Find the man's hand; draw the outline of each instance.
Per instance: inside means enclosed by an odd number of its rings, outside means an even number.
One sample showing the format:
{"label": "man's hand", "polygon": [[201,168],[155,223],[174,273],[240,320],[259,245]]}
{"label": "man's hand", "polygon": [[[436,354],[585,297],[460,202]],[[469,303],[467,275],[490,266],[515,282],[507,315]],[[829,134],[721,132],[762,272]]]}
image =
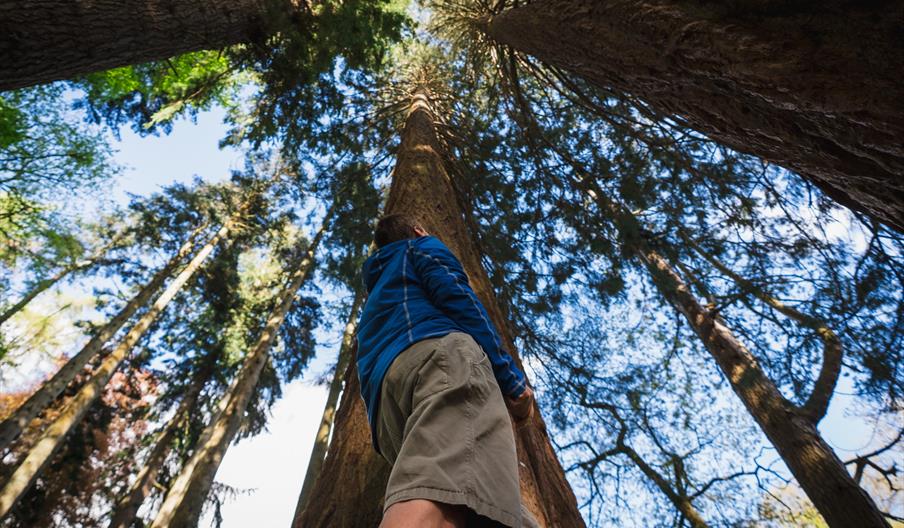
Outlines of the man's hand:
{"label": "man's hand", "polygon": [[517,398],[513,398],[505,397],[506,403],[509,408],[511,414],[517,423],[523,422],[532,417],[533,413],[534,404],[533,392],[531,388],[527,387],[521,395]]}

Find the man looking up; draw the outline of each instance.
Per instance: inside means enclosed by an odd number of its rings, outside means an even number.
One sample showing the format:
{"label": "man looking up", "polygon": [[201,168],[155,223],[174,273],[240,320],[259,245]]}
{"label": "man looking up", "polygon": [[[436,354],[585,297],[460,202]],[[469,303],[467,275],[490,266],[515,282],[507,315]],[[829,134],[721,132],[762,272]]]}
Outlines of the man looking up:
{"label": "man looking up", "polygon": [[478,526],[501,526],[520,527],[533,521],[522,520],[517,462],[513,434],[506,403],[517,421],[528,418],[532,410],[532,393],[522,373],[502,346],[501,339],[471,287],[460,262],[442,242],[429,234],[411,216],[396,214],[381,218],[375,231],[376,252],[364,263],[363,274],[368,296],[358,328],[358,370],[375,448],[393,466],[385,494],[382,528],[458,528]]}

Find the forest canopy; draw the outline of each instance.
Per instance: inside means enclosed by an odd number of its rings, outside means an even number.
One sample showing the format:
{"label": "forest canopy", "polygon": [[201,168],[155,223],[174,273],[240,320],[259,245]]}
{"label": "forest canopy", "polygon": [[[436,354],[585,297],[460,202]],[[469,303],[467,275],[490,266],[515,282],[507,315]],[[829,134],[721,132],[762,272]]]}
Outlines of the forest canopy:
{"label": "forest canopy", "polygon": [[[301,467],[286,467],[296,494],[272,518],[298,527],[377,526],[389,469],[372,447],[357,375],[355,331],[367,294],[361,275],[377,219],[388,213],[410,213],[456,254],[508,353],[523,367],[536,396],[536,413],[515,428],[523,504],[542,526],[832,526],[904,526],[901,461],[904,456],[904,168],[900,25],[904,8],[896,2],[865,5],[756,3],[428,0],[173,2],[168,10],[137,0],[126,5],[7,7],[0,31],[0,99],[0,526],[230,526],[229,505],[257,492],[224,483],[219,469],[232,448],[287,430],[279,402],[312,408],[289,396],[300,386],[315,386],[327,403],[313,410],[318,426],[286,441],[313,447]],[[142,161],[160,185],[153,192],[121,193],[141,187],[129,163],[166,137],[199,138],[242,159],[229,170],[174,179],[155,158]]]}

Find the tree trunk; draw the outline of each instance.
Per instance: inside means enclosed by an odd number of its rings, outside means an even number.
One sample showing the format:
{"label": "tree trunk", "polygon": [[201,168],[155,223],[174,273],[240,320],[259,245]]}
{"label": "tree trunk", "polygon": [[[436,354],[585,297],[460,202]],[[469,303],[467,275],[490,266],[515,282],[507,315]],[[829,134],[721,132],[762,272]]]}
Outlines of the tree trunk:
{"label": "tree trunk", "polygon": [[733,280],[743,290],[751,293],[763,302],[800,325],[811,330],[823,342],[822,366],[813,388],[805,403],[801,407],[801,411],[809,416],[813,423],[818,424],[827,412],[839,378],[843,364],[844,351],[842,343],[836,334],[825,321],[816,316],[804,313],[784,303],[732,270],[713,256],[705,251],[688,236],[682,233],[682,240],[697,253],[719,271]]}
{"label": "tree trunk", "polygon": [[89,380],[79,390],[31,449],[0,492],[0,518],[4,517],[39,475],[52,456],[63,443],[67,435],[81,419],[93,403],[102,395],[104,387],[133,347],[141,338],[165,308],[211,253],[220,240],[230,231],[231,222],[228,222],[201,248],[188,264],[173,280],[147,311],[139,319],[113,351],[102,361]]}
{"label": "tree trunk", "polygon": [[364,300],[365,290],[362,283],[356,291],[343,336],[333,377],[331,381],[325,406],[310,457],[302,487],[299,495],[293,520],[294,523],[301,517],[312,487],[317,478],[321,473],[328,446],[329,439],[335,417],[335,412],[347,367],[352,356],[355,345],[355,336],[359,309]]}
{"label": "tree trunk", "polygon": [[709,528],[709,526],[688,497],[676,491],[670,484],[665,477],[649,464],[631,447],[623,444],[620,449],[641,471],[648,479],[654,483],[673,505],[689,523],[694,528]]}
{"label": "tree trunk", "polygon": [[108,528],[131,528],[139,509],[155,485],[157,476],[172,449],[174,440],[179,428],[191,414],[203,389],[214,370],[219,354],[209,353],[194,376],[179,405],[172,417],[159,434],[155,444],[127,493],[120,498],[113,510]]}
{"label": "tree trunk", "polygon": [[39,295],[50,288],[70,274],[87,268],[94,264],[95,260],[86,260],[75,263],[60,270],[52,276],[39,281],[18,301],[0,315],[0,326],[21,310]]}
{"label": "tree trunk", "polygon": [[231,386],[219,403],[217,412],[203,434],[193,455],[183,466],[179,474],[173,482],[150,528],[195,528],[198,523],[204,504],[219,466],[244,417],[246,408],[253,394],[261,372],[269,359],[269,350],[276,338],[277,333],[296,297],[297,292],[308,278],[313,267],[314,255],[327,225],[327,219],[299,260],[286,286],[282,291],[253,350],[249,353]]}
{"label": "tree trunk", "polygon": [[187,52],[219,48],[263,37],[266,31],[263,19],[268,5],[265,0],[238,0],[227,2],[217,2],[209,0],[167,0],[161,3],[142,0],[128,0],[121,2],[106,0],[28,0],[24,2],[0,0],[0,91],[71,78],[97,71],[133,64],[165,59]]}
{"label": "tree trunk", "polygon": [[635,252],[650,274],[659,292],[683,315],[721,369],[732,388],[786,464],[794,477],[830,526],[834,528],[888,528],[888,524],[869,495],[857,485],[840,460],[818,431],[812,412],[806,405],[798,406],[784,397],[750,352],[734,335],[715,312],[705,309],[696,299],[685,282],[664,257],[645,240],[643,228],[633,214],[606,197],[598,187],[588,188],[586,181],[582,187],[600,206],[640,236],[634,239],[630,250]]}
{"label": "tree trunk", "polygon": [[5,420],[0,425],[0,452],[5,451],[35,417],[51,404],[54,400],[98,353],[104,346],[140,308],[144,306],[159,289],[196,245],[197,237],[206,224],[194,231],[167,263],[164,267],[157,271],[154,275],[119,312],[94,334],[78,353],[71,358],[23,404]]}
{"label": "tree trunk", "polygon": [[[435,116],[426,92],[421,90],[412,98],[385,211],[389,214],[404,212],[417,217],[426,229],[440,238],[460,259],[474,289],[500,333],[505,345],[519,363],[510,331],[497,303],[472,235],[465,221],[465,210],[457,200],[456,193],[443,162],[442,149],[435,127]],[[374,452],[356,374],[351,375],[342,399],[333,440],[323,469],[331,478],[317,480],[309,500],[314,507],[307,508],[293,526],[309,528],[336,526],[376,526],[382,517],[382,501],[388,476],[388,465]],[[575,498],[552,448],[538,408],[533,419],[515,431],[520,472],[523,505],[534,514],[541,526],[569,527],[584,526]]]}
{"label": "tree trunk", "polygon": [[355,362],[350,361],[343,376],[346,381],[337,413],[333,435],[321,473],[330,477],[316,479],[307,500],[309,507],[305,507],[302,513],[294,518],[292,528],[311,528],[352,527],[369,528],[378,526],[382,518],[382,501],[390,471],[388,464],[373,450],[370,431],[360,389]]}
{"label": "tree trunk", "polygon": [[904,88],[899,75],[904,69],[904,52],[899,31],[904,23],[904,3],[887,1],[853,3],[834,0],[827,2],[716,2],[664,0],[538,0],[504,12],[486,21],[485,29],[494,40],[535,56],[551,65],[577,73],[598,87],[636,97],[664,116],[677,116],[691,127],[736,150],[750,153],[799,173],[842,204],[904,232]]}
{"label": "tree trunk", "polygon": [[798,482],[829,525],[835,528],[888,528],[888,524],[868,494],[858,486],[834,452],[821,436],[809,414],[783,397],[776,386],[767,376],[753,356],[716,314],[703,308],[692,295],[687,286],[661,255],[649,249],[640,252],[641,258],[653,277],[660,291],[688,321],[718,364],[735,392],[773,445]]}

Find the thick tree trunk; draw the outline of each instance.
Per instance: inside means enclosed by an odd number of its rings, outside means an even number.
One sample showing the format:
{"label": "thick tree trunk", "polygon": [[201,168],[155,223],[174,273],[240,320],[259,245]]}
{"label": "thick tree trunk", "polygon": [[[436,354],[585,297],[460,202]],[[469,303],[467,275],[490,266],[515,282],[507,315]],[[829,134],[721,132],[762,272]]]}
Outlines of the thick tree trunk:
{"label": "thick tree trunk", "polygon": [[349,527],[371,528],[379,526],[382,516],[382,500],[391,467],[373,450],[366,412],[360,394],[360,386],[354,361],[350,361],[343,376],[346,381],[337,413],[333,435],[321,473],[326,478],[318,478],[310,492],[307,503],[312,506],[304,508],[303,512],[293,520],[292,528],[312,528]]}
{"label": "thick tree trunk", "polygon": [[219,48],[263,37],[265,30],[263,19],[267,5],[266,0],[236,0],[228,2],[205,0],[167,0],[160,2],[144,0],[127,0],[123,2],[107,0],[27,0],[23,2],[0,0],[0,91],[69,78],[115,67],[169,58],[187,52]]}
{"label": "thick tree trunk", "polygon": [[172,417],[159,434],[155,444],[127,493],[120,498],[113,510],[108,528],[128,528],[132,526],[139,509],[156,484],[156,479],[159,472],[173,448],[173,443],[180,426],[190,415],[195,406],[204,387],[212,374],[219,355],[211,352],[204,359],[203,363],[197,371]]}
{"label": "thick tree trunk", "polygon": [[0,424],[0,452],[6,450],[36,416],[51,404],[54,400],[98,353],[103,347],[139,309],[146,305],[154,294],[158,291],[196,245],[197,237],[206,224],[194,231],[182,245],[176,254],[160,269],[153,276],[119,312],[94,334],[78,353],[71,358],[23,404],[11,415]]}
{"label": "thick tree trunk", "polygon": [[219,403],[218,410],[203,434],[193,455],[183,466],[179,474],[173,482],[150,528],[195,528],[198,523],[204,504],[219,466],[244,417],[246,408],[253,394],[262,370],[269,360],[269,351],[275,340],[279,329],[294,301],[299,290],[311,274],[315,253],[326,227],[326,221],[299,260],[285,288],[280,292],[279,297],[253,350],[249,353],[231,386]]}
{"label": "thick tree trunk", "polygon": [[[435,118],[426,92],[419,92],[412,100],[402,139],[386,209],[387,214],[405,212],[417,217],[428,231],[440,238],[460,259],[474,289],[500,333],[506,348],[517,358],[511,334],[496,300],[471,232],[465,221],[465,211],[456,198],[456,193],[443,162],[442,151],[435,127]],[[351,376],[343,396],[333,437],[323,470],[330,478],[318,479],[310,497],[310,505],[295,523],[296,527],[314,528],[334,526],[377,526],[381,517],[383,494],[388,476],[388,466],[374,451],[356,376]],[[535,409],[534,418],[516,431],[523,504],[534,514],[541,526],[569,527],[584,526],[575,498],[552,448],[539,410]]]}
{"label": "thick tree trunk", "polygon": [[716,2],[664,0],[538,0],[504,12],[487,21],[486,30],[492,38],[553,65],[576,73],[599,87],[638,98],[663,115],[680,117],[691,127],[736,150],[753,154],[799,173],[842,204],[904,232],[904,86],[899,77],[904,68],[904,50],[899,31],[904,24],[904,3],[895,1],[851,2]]}
{"label": "thick tree trunk", "polygon": [[[585,181],[577,183],[606,211],[640,237],[633,240],[631,250],[636,253],[650,274],[659,292],[683,315],[709,352],[733,389],[828,524],[834,528],[888,528],[888,524],[869,495],[855,482],[843,464],[819,433],[814,416],[822,416],[824,411],[815,414],[808,404],[799,407],[784,397],[747,348],[739,341],[716,313],[706,309],[699,303],[682,278],[664,257],[644,239],[642,226],[633,214],[613,202],[596,186]],[[822,368],[835,370],[834,363]],[[822,373],[820,383],[827,383]],[[823,403],[828,405],[828,396]]]}
{"label": "thick tree trunk", "polygon": [[363,285],[359,285],[355,295],[344,332],[333,377],[330,384],[328,394],[319,428],[317,432],[293,518],[293,523],[300,519],[311,490],[317,478],[321,473],[328,446],[330,434],[334,423],[335,413],[348,363],[352,357],[355,344],[355,334],[359,309],[364,300],[365,292]]}
{"label": "thick tree trunk", "polygon": [[105,386],[132,348],[137,343],[183,286],[193,275],[212,252],[221,239],[226,236],[231,226],[227,223],[200,249],[188,264],[173,280],[152,305],[139,319],[113,351],[102,361],[89,380],[79,390],[31,449],[0,492],[0,518],[4,517],[39,475],[52,456],[63,443],[67,435],[81,419],[90,407],[102,394]]}

